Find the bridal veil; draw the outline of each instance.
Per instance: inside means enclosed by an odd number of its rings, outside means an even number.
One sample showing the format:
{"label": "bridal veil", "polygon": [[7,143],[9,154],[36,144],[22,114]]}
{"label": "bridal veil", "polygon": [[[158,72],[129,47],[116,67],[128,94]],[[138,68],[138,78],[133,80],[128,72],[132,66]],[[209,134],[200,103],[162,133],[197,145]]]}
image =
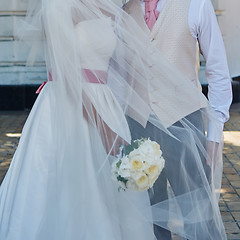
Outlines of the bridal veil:
{"label": "bridal veil", "polygon": [[[33,63],[39,54],[44,58],[49,78],[48,82],[41,92],[24,128],[22,137],[14,159],[0,192],[0,239],[105,239],[132,239],[154,239],[152,224],[168,229],[184,238],[197,240],[208,239],[227,239],[218,206],[218,199],[221,187],[222,159],[221,153],[222,142],[216,144],[207,140],[208,127],[210,123],[217,128],[221,128],[207,100],[197,87],[165,59],[130,16],[125,13],[110,0],[31,0],[26,20],[20,24],[19,38],[30,45],[29,64]],[[111,177],[111,164],[119,152],[119,146],[139,137],[145,137],[159,142],[165,161],[165,169],[167,193],[162,193],[155,188],[145,192],[119,191],[117,184]],[[156,195],[166,194],[162,200],[152,201]]]}

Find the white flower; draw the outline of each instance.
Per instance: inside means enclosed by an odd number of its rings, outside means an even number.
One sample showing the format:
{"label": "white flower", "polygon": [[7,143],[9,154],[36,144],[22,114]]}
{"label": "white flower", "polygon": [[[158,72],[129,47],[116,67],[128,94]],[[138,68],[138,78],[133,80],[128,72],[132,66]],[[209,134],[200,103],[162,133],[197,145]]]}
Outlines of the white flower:
{"label": "white flower", "polygon": [[139,175],[139,176],[136,180],[136,182],[135,182],[138,188],[138,190],[143,191],[143,190],[147,190],[149,187],[149,179],[147,175],[143,173],[144,174]]}
{"label": "white flower", "polygon": [[165,161],[163,157],[159,158],[161,159],[157,159],[159,160],[156,162],[161,172],[162,170],[163,169],[165,165]]}
{"label": "white flower", "polygon": [[139,146],[138,150],[140,154],[144,155],[148,155],[152,152],[152,148],[151,141],[150,143],[147,139],[144,143],[141,143],[143,144]]}
{"label": "white flower", "polygon": [[120,166],[120,168],[130,168],[129,158],[126,156],[124,156],[121,160],[122,162]]}
{"label": "white flower", "polygon": [[154,176],[154,178],[157,174],[158,176],[159,171],[159,167],[157,165],[153,165],[151,166],[144,171],[148,176]]}
{"label": "white flower", "polygon": [[154,183],[155,183],[159,176],[160,175],[156,175],[156,176],[149,177],[149,186],[150,188],[153,187]]}
{"label": "white flower", "polygon": [[136,157],[142,156],[141,155],[141,154],[139,150],[140,149],[134,149],[133,151],[129,153],[129,158]]}
{"label": "white flower", "polygon": [[126,188],[129,189],[133,190],[137,190],[137,187],[134,181],[133,182],[131,178],[126,184]]}
{"label": "white flower", "polygon": [[162,151],[160,150],[160,146],[157,142],[153,141],[152,144],[152,148],[153,146],[154,152],[155,152],[157,156],[158,154],[160,158],[162,155]]}
{"label": "white flower", "polygon": [[[115,161],[112,165],[112,173],[113,179],[119,182],[120,188],[127,189],[131,189],[141,191],[148,189],[153,186],[154,183],[159,176],[161,172],[164,167],[165,161],[162,156],[162,152],[159,144],[149,139],[145,140],[136,140],[134,141],[140,143],[139,147],[130,152],[128,156],[121,157]],[[119,180],[122,178],[124,179],[125,183],[121,180]]]}
{"label": "white flower", "polygon": [[130,158],[129,159],[130,165],[132,170],[141,170],[143,166],[143,162],[140,156],[139,155],[135,155]]}
{"label": "white flower", "polygon": [[131,177],[131,173],[130,169],[124,168],[120,168],[118,172],[119,175],[124,178],[128,178]]}

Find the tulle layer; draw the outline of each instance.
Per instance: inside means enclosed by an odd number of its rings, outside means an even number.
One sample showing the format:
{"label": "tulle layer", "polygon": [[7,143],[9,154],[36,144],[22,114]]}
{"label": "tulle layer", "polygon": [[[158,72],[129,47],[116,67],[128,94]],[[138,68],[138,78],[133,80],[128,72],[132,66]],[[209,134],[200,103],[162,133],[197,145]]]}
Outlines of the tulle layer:
{"label": "tulle layer", "polygon": [[[115,239],[119,240],[146,239],[160,239],[164,231],[171,231],[186,239],[203,240],[227,239],[225,233],[218,206],[218,199],[221,186],[222,160],[221,155],[222,143],[215,143],[207,141],[207,131],[210,121],[218,129],[220,126],[206,99],[195,85],[167,61],[148,39],[132,18],[118,8],[115,4],[108,0],[50,0],[32,1],[20,37],[32,45],[29,63],[33,63],[40,45],[44,47],[44,56],[47,69],[52,75],[52,81],[45,85],[26,123],[18,149],[0,191],[0,238],[8,240],[63,239]],[[112,162],[117,158],[120,146],[129,144],[131,139],[149,138],[159,144],[165,161],[165,167],[152,189],[139,192],[130,190],[119,191],[117,182],[112,179]]]}

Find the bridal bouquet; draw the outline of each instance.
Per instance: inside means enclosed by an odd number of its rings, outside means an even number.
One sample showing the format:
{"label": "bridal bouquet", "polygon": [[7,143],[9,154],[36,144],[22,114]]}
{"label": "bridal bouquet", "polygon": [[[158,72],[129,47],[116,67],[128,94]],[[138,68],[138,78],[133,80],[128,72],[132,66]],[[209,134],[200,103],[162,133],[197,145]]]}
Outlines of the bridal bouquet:
{"label": "bridal bouquet", "polygon": [[142,138],[137,140],[132,141],[130,145],[125,146],[121,147],[121,152],[120,156],[117,160],[113,162],[112,167],[112,171],[113,179],[119,183],[121,189],[128,189],[140,191],[146,190],[152,187],[155,182],[159,176],[165,165],[165,161],[162,155],[162,151],[160,150],[160,146],[157,142]]}

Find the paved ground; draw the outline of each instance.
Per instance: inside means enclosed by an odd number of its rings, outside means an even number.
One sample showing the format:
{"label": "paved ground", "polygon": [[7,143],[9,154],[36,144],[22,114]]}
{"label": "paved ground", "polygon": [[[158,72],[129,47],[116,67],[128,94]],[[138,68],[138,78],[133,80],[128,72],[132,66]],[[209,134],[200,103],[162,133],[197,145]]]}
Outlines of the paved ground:
{"label": "paved ground", "polygon": [[[220,201],[220,206],[221,212],[228,237],[229,240],[240,240],[240,104],[234,104],[231,109],[231,120],[225,125],[224,134],[225,139],[224,156],[224,169],[222,191]],[[23,125],[28,115],[28,112],[0,112],[0,184],[8,168],[15,150],[17,146],[22,128]]]}
{"label": "paved ground", "polygon": [[229,240],[231,239],[240,240],[240,104],[233,104],[230,112],[231,118],[229,122],[225,124],[224,134],[225,142],[223,154],[224,156],[224,169],[222,187],[222,192],[220,202],[220,207],[224,223]]}

